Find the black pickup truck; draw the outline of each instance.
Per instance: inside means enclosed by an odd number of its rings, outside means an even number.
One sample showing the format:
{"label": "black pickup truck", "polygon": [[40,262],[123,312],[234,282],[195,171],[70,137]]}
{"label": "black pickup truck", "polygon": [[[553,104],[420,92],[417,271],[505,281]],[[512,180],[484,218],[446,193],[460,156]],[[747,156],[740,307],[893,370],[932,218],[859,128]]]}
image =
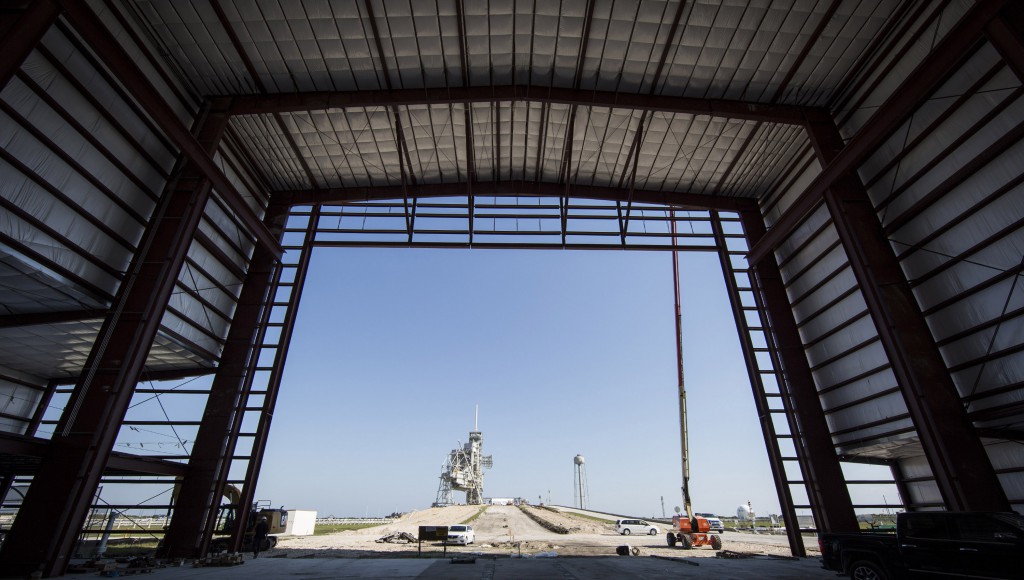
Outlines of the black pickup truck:
{"label": "black pickup truck", "polygon": [[869,532],[820,535],[819,540],[824,568],[847,575],[856,580],[893,580],[901,578],[962,578],[1024,579],[1024,516],[1014,513],[937,512],[898,513],[895,534]]}

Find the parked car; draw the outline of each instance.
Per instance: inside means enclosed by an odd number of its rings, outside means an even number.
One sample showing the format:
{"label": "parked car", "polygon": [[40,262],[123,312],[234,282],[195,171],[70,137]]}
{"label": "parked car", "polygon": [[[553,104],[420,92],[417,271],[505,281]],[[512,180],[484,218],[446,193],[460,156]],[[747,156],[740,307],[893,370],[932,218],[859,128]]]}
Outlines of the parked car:
{"label": "parked car", "polygon": [[725,529],[722,521],[716,517],[706,517],[709,524],[709,531],[712,533],[717,533],[719,534],[724,533]]}
{"label": "parked car", "polygon": [[870,532],[823,534],[819,537],[823,567],[860,580],[883,580],[924,577],[1005,579],[1024,578],[1024,516],[1016,513],[942,512],[912,512],[898,514],[895,534]]}
{"label": "parked car", "polygon": [[451,525],[448,530],[447,543],[452,544],[466,545],[471,544],[475,541],[475,534],[471,526],[467,525]]}
{"label": "parked car", "polygon": [[622,519],[616,520],[615,527],[617,532],[623,535],[640,534],[656,535],[661,532],[658,527],[643,520],[637,519]]}

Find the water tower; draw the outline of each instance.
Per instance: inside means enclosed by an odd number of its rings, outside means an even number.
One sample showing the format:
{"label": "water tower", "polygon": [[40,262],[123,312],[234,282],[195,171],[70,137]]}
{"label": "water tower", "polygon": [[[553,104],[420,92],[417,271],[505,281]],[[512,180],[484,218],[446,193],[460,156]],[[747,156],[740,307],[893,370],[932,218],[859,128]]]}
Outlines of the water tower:
{"label": "water tower", "polygon": [[574,458],[574,505],[581,509],[586,509],[589,500],[585,464],[585,459],[581,454],[577,454]]}

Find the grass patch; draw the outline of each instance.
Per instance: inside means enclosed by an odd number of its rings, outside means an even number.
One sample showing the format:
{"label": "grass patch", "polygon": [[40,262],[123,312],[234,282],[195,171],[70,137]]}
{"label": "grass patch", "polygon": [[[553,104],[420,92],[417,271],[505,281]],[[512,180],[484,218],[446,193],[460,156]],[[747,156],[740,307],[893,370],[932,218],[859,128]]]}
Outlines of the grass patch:
{"label": "grass patch", "polygon": [[324,535],[336,533],[344,531],[361,529],[379,526],[380,524],[362,523],[364,524],[316,524],[314,530],[314,536]]}
{"label": "grass patch", "polygon": [[488,506],[485,505],[480,508],[477,512],[468,518],[460,522],[460,524],[469,524],[481,516]]}
{"label": "grass patch", "polygon": [[[134,556],[149,555],[154,554],[158,546],[158,540],[154,539],[150,539],[131,542],[109,543],[103,557],[109,558],[128,557]],[[95,549],[95,545],[83,551],[81,557],[90,557]]]}

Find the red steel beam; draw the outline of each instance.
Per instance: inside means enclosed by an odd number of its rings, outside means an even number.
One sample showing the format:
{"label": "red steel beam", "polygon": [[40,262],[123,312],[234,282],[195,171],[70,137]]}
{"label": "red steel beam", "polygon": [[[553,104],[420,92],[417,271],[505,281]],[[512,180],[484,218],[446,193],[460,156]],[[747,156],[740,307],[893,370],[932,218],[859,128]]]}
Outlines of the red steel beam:
{"label": "red steel beam", "polygon": [[[241,291],[217,372],[213,382],[185,475],[175,501],[174,512],[161,549],[161,556],[172,558],[193,558],[202,556],[208,547],[223,492],[222,474],[230,464],[237,438],[232,436],[232,424],[240,413],[255,340],[275,269],[276,257],[264,248],[256,248]],[[264,221],[275,235],[281,236],[287,215],[287,208],[272,204]]]}
{"label": "red steel beam", "polygon": [[[773,256],[751,266],[751,274],[761,292],[769,321],[771,336],[781,359],[792,408],[798,428],[793,430],[794,436],[799,432],[799,437],[793,442],[802,444],[807,492],[816,516],[816,526],[823,532],[856,532],[859,527],[849,493],[804,348],[778,265]],[[749,248],[766,234],[763,219],[758,211],[743,211],[740,215]]]}
{"label": "red steel beam", "polygon": [[[0,568],[12,574],[27,574],[39,570],[46,578],[64,573],[125,415],[184,262],[211,195],[211,183],[194,163],[179,162],[177,178],[171,180],[154,212],[91,351],[83,367],[83,373],[57,425],[47,455],[35,477],[9,535],[0,549]],[[215,150],[229,119],[226,114],[205,112],[200,117],[197,139],[209,153]]]}
{"label": "red steel beam", "polygon": [[48,30],[56,21],[61,11],[60,6],[53,0],[27,0],[23,1],[0,3],[0,40],[0,89],[4,88]]}
{"label": "red steel beam", "polygon": [[[291,205],[322,204],[364,201],[397,200],[403,198],[403,187],[396,185],[386,186],[360,186],[306,190],[283,191],[273,192],[272,197],[277,202]],[[632,194],[633,203],[657,204],[678,209],[716,209],[726,211],[738,211],[757,206],[755,199],[654,190],[635,190]],[[479,195],[505,195],[534,196],[558,198],[565,195],[565,185],[551,182],[511,180],[501,181],[473,182],[472,191]],[[614,187],[578,185],[573,185],[572,198],[628,202],[629,190]],[[416,198],[453,197],[465,195],[467,188],[465,183],[408,185],[408,194]]]}
{"label": "red steel beam", "polygon": [[[252,447],[244,481],[239,500],[239,506],[249,506],[253,503],[274,413],[292,336],[300,304],[301,297],[313,250],[313,243],[317,230],[319,219],[319,208],[313,208],[309,214],[309,220],[295,270],[294,278],[287,284],[291,288],[276,344],[276,352],[270,373],[266,383],[266,391],[253,439]],[[249,512],[249,509],[240,509],[236,519],[236,527],[230,538],[230,549],[235,552],[240,550]],[[283,284],[280,276],[276,276],[269,290],[271,296],[276,296],[274,305],[279,308],[285,305],[277,301],[276,294]],[[257,357],[266,343],[262,342],[257,347]]]}
{"label": "red steel beam", "polygon": [[[1010,504],[982,444],[970,421],[948,370],[865,188],[856,176],[850,175],[836,182],[824,193],[825,201],[896,378],[940,492],[948,509],[962,511],[1009,511]],[[843,144],[837,128],[820,125],[813,130],[811,137],[820,160],[828,163]]]}
{"label": "red steel beam", "polygon": [[[716,212],[712,212],[710,223],[716,241],[715,249],[718,254],[733,316],[758,416],[762,434],[786,529],[792,555],[796,557],[806,557],[806,552],[800,533],[784,460],[779,445],[779,440],[773,418],[773,411],[769,403],[761,370],[757,361],[757,353],[749,335],[743,336],[750,330],[746,320],[745,306],[741,295],[742,291],[735,273],[721,218]],[[764,319],[765,313],[757,304],[758,315]],[[787,412],[787,419],[793,418]]]}
{"label": "red steel beam", "polygon": [[[919,66],[911,73],[861,129],[846,145],[836,144],[838,153],[784,213],[757,245],[751,248],[748,258],[752,263],[759,261],[782,244],[807,216],[821,204],[825,193],[836,181],[853,172],[891,136],[918,107],[933,92],[972,54],[988,24],[997,16],[1007,0],[982,0],[975,3],[967,13],[944,37]],[[835,124],[829,115],[815,116],[805,125],[812,139],[817,127],[829,128]]]}
{"label": "red steel beam", "polygon": [[148,457],[141,457],[113,451],[106,465],[105,473],[110,474],[114,472],[128,472],[135,474],[163,475],[177,477],[183,477],[186,472],[186,466],[180,462],[169,461]]}
{"label": "red steel beam", "polygon": [[709,116],[806,126],[809,117],[827,113],[824,109],[794,105],[758,103],[754,102],[659,95],[636,94],[531,85],[505,85],[490,87],[451,87],[411,89],[316,92],[226,96],[232,100],[231,115],[253,115],[298,112],[342,108],[351,108],[440,104],[464,104],[506,102],[512,101],[616,108]]}
{"label": "red steel beam", "polygon": [[211,153],[200,144],[167,103],[163,95],[148,79],[132,58],[87,4],[78,0],[61,0],[65,17],[75,30],[117,78],[167,136],[195,166],[201,175],[212,183],[213,187],[256,239],[258,244],[280,255],[281,248],[241,194],[213,161]]}
{"label": "red steel beam", "polygon": [[[178,476],[185,474],[185,465],[176,462],[140,457],[126,453],[112,452],[106,467],[105,473],[118,472],[130,472],[134,474],[144,474]],[[0,454],[31,458],[41,461],[48,457],[52,441],[35,437],[18,435],[0,432]],[[17,475],[32,475],[34,472],[13,472]]]}
{"label": "red steel beam", "polygon": [[1000,14],[987,25],[985,32],[989,40],[1000,54],[1008,66],[1012,69],[1019,80],[1024,81],[1024,9],[1019,2],[1015,3],[1010,2],[1006,5]]}

